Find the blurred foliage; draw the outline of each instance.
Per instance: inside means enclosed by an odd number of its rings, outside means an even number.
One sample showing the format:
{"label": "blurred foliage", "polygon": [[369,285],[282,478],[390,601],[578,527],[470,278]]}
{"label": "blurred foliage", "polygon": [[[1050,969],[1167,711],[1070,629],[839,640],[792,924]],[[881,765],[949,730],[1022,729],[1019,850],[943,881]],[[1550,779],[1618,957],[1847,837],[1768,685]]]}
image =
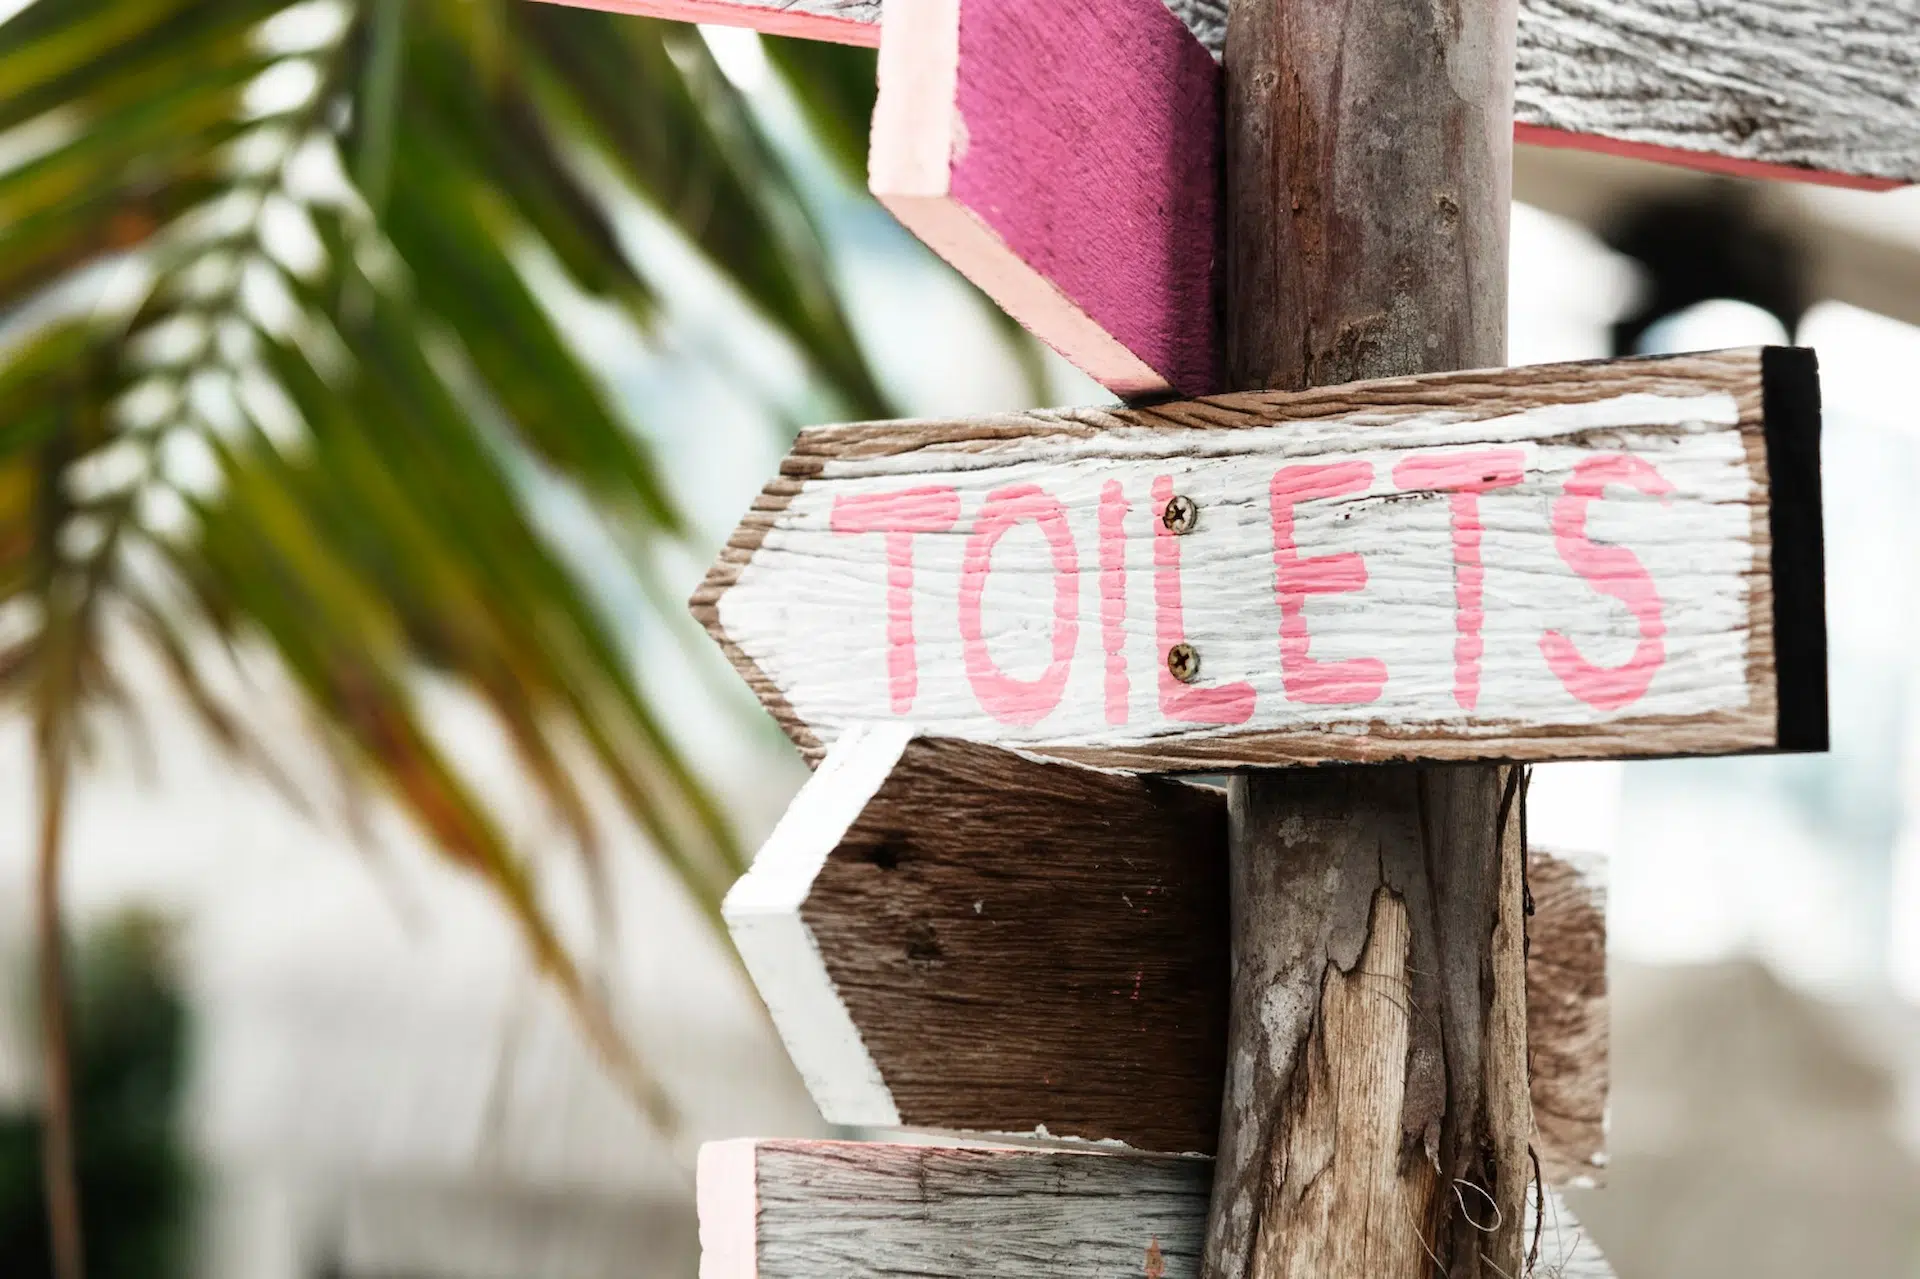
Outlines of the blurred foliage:
{"label": "blurred foliage", "polygon": [[[79,949],[76,982],[78,1164],[81,1197],[91,1219],[90,1279],[183,1279],[189,1272],[186,1247],[195,1181],[177,1126],[188,1041],[188,1017],[166,957],[166,929],[150,916],[130,915],[88,933]],[[52,1274],[45,1205],[40,1179],[41,1117],[0,1113],[0,1275],[28,1277]]]}
{"label": "blurred foliage", "polygon": [[[608,793],[712,917],[744,859],[725,820],[632,671],[630,652],[529,508],[530,476],[584,497],[642,581],[686,525],[642,432],[571,339],[543,272],[655,332],[668,304],[620,229],[623,208],[647,205],[804,357],[816,385],[860,417],[893,410],[857,345],[813,215],[754,112],[690,26],[512,0],[38,0],[0,26],[0,700],[32,716],[39,759],[42,879],[56,884],[67,788],[101,734],[138,709],[143,691],[124,677],[126,637],[136,636],[217,746],[313,805],[249,714],[252,666],[263,654],[294,683],[349,787],[349,817],[367,787],[393,797],[444,854],[494,886],[610,1061],[664,1126],[671,1110],[593,1001],[541,908],[526,851],[511,844],[495,801],[462,770],[418,700],[423,671],[452,679],[482,700],[568,843],[597,867]],[[856,144],[871,56],[826,69],[780,54],[789,85],[836,152]]]}

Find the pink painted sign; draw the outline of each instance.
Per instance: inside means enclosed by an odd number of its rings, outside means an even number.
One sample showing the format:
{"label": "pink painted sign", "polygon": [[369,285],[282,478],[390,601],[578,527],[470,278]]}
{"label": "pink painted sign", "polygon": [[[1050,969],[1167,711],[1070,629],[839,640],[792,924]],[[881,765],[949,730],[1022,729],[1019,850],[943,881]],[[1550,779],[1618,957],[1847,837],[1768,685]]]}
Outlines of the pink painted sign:
{"label": "pink painted sign", "polygon": [[[586,5],[695,21],[737,23],[775,34],[880,45],[879,85],[869,166],[871,191],[900,221],[1048,345],[1123,399],[1206,394],[1222,386],[1218,357],[1222,73],[1218,63],[1226,6],[1213,0],[892,0],[838,0],[576,0]],[[1748,3],[1677,7],[1665,0],[1523,0],[1517,36],[1516,141],[1650,159],[1713,172],[1883,190],[1920,179],[1920,24],[1920,8],[1857,0],[1752,0]]]}
{"label": "pink painted sign", "polygon": [[1210,54],[1159,0],[1107,0],[1038,5],[1011,0],[909,0],[885,9],[869,185],[882,205],[1044,341],[1122,397],[1211,391],[1219,386],[1216,291],[1221,112],[1221,75]]}
{"label": "pink painted sign", "polygon": [[1234,396],[1149,410],[826,428],[803,435],[787,468],[723,557],[695,607],[803,745],[824,745],[852,726],[899,722],[921,731],[1130,768],[1401,758],[1549,758],[1687,753],[1817,746],[1824,735],[1824,663],[1818,589],[1817,412],[1808,352],[1768,351],[1409,379],[1293,395]]}
{"label": "pink painted sign", "polygon": [[[1704,171],[1883,190],[1920,181],[1920,100],[1910,90],[1920,79],[1920,10],[1902,0],[1748,0],[1738,4],[1678,5],[1669,0],[1521,0],[1517,36],[1516,141],[1623,155]],[[743,26],[771,34],[871,46],[883,44],[881,0],[558,0],[565,4],[685,21]],[[1121,49],[1137,27],[1158,21],[1140,0],[970,0],[1078,19],[1088,14],[1121,30]],[[1164,5],[1216,59],[1224,44],[1226,5],[1220,0],[1168,0]],[[1134,83],[1153,81],[1165,71],[1143,49],[1141,55],[1100,69]],[[1016,76],[1029,64],[1014,49]],[[898,0],[907,9],[928,0]]]}

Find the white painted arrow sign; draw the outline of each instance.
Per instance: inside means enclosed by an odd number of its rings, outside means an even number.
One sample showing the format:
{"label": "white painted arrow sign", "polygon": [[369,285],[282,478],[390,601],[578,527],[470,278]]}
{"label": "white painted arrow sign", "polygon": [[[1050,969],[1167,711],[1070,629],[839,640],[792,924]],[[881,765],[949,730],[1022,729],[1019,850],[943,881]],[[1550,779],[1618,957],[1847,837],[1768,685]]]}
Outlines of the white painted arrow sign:
{"label": "white painted arrow sign", "polygon": [[[1135,1155],[870,1143],[742,1140],[710,1143],[700,1150],[698,1192],[703,1279],[1051,1279],[1144,1276],[1148,1279],[1199,1279],[1212,1161]],[[1613,1279],[1612,1270],[1558,1194],[1546,1190],[1526,1196],[1527,1276],[1558,1279]]]}
{"label": "white painted arrow sign", "polygon": [[[726,900],[725,915],[734,943],[824,1117],[838,1124],[1119,1142],[1144,1151],[1213,1153],[1219,1129],[1230,999],[1226,794],[1217,789],[1024,760],[1004,750],[949,741],[913,740],[891,727],[851,732],[837,742]],[[1609,1072],[1604,893],[1598,869],[1534,848],[1528,858],[1527,1010],[1534,1146],[1544,1176],[1555,1185],[1590,1180],[1604,1164]]]}
{"label": "white painted arrow sign", "polygon": [[1144,410],[1037,413],[961,422],[886,423],[806,431],[693,600],[693,607],[791,736],[814,752],[855,725],[888,723],[1095,765],[1152,771],[1312,762],[1649,756],[1824,747],[1826,726],[1816,378],[1810,352],[1775,349],[1387,380],[1294,394],[1238,394]]}

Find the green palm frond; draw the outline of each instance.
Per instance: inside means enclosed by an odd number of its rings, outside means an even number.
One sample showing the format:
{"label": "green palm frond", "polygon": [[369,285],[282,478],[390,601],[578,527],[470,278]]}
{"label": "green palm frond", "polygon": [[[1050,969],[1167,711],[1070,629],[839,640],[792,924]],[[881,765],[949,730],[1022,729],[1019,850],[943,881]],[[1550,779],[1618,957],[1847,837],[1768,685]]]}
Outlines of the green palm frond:
{"label": "green palm frond", "polygon": [[[276,658],[358,776],[396,799],[443,853],[492,883],[595,1036],[664,1124],[668,1109],[591,1000],[539,904],[528,859],[421,709],[422,673],[455,679],[483,702],[569,843],[594,862],[604,841],[591,795],[609,794],[711,916],[743,859],[725,820],[636,678],[630,650],[539,522],[526,480],[533,473],[583,496],[642,575],[685,523],[644,435],[571,339],[533,262],[650,332],[670,306],[620,230],[625,205],[649,205],[803,358],[819,388],[861,417],[893,411],[857,344],[810,208],[745,100],[691,27],[514,0],[36,0],[0,27],[0,698],[33,716],[48,793],[61,795],[97,724],[138,700],[115,676],[107,629],[138,636],[214,744],[298,794],[215,668],[244,649]],[[58,864],[59,821],[48,821],[42,863]]]}

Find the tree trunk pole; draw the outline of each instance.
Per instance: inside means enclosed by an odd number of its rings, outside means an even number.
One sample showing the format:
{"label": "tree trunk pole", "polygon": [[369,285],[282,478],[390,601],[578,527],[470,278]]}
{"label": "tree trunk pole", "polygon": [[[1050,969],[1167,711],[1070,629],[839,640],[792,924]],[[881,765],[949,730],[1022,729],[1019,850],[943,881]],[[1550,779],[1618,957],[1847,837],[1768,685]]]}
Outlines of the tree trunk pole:
{"label": "tree trunk pole", "polygon": [[[1231,789],[1233,998],[1225,1100],[1204,1279],[1518,1279],[1523,1267],[1522,1206],[1531,1173],[1525,1037],[1523,780],[1514,767],[1457,766],[1297,769],[1238,776]],[[1516,0],[1231,0],[1226,48],[1227,360],[1234,389],[1284,389],[1504,363]]]}

